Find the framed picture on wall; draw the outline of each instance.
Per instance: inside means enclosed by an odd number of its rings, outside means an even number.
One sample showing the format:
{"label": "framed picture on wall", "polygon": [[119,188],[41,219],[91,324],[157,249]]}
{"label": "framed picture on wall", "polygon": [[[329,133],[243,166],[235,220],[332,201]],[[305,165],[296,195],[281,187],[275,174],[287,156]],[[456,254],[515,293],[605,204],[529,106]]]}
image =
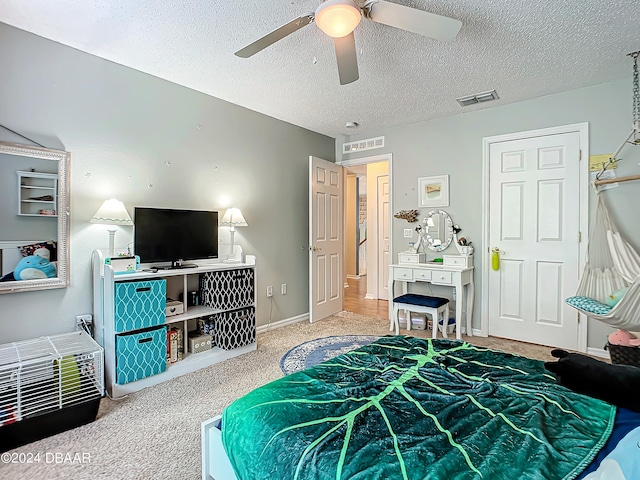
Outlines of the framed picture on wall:
{"label": "framed picture on wall", "polygon": [[444,207],[449,206],[449,176],[447,175],[423,177],[418,179],[419,205],[421,207]]}

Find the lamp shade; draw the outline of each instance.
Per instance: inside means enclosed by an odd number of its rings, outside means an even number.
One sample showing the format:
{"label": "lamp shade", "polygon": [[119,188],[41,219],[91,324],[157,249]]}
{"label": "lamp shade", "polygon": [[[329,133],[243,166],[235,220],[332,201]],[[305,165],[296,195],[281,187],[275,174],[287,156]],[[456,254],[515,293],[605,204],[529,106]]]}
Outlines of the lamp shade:
{"label": "lamp shade", "polygon": [[242,214],[239,208],[228,208],[218,225],[235,227],[238,226],[249,226]]}
{"label": "lamp shade", "polygon": [[318,6],[315,13],[315,23],[323,32],[332,37],[339,38],[349,35],[357,26],[361,19],[361,13],[357,4],[352,0],[328,0]]}
{"label": "lamp shade", "polygon": [[90,223],[94,223],[110,225],[134,225],[134,224],[123,203],[116,199],[110,199],[104,201],[102,205],[90,220]]}

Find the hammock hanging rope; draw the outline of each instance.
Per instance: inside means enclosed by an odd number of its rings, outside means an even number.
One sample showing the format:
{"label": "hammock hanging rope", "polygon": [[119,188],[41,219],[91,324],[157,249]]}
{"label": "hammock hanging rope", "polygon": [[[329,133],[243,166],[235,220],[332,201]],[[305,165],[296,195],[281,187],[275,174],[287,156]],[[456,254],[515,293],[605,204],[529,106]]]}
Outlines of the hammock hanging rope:
{"label": "hammock hanging rope", "polygon": [[[567,298],[565,302],[590,317],[617,328],[627,330],[640,330],[640,256],[629,243],[624,240],[609,214],[602,194],[597,193],[595,214],[589,237],[588,257],[576,296]],[[605,303],[611,294],[624,287],[629,287],[625,295],[612,307]]]}

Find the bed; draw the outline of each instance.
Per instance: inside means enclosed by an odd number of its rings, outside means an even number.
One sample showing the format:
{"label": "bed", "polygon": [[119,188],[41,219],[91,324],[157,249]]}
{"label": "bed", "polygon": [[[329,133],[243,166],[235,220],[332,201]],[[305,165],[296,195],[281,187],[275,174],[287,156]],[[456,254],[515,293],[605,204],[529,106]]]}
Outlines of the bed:
{"label": "bed", "polygon": [[203,479],[227,480],[280,479],[479,479],[604,479],[627,480],[640,478],[640,415],[558,385],[553,375],[545,369],[543,362],[475,346],[461,341],[424,339],[402,336],[386,336],[371,344],[255,389],[226,408],[221,418],[212,419],[202,424]]}

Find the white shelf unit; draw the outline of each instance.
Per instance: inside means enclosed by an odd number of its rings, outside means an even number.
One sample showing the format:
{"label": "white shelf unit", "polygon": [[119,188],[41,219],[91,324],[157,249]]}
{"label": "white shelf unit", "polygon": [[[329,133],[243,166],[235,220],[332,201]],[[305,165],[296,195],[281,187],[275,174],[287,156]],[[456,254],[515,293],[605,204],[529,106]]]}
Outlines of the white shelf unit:
{"label": "white shelf unit", "polygon": [[50,217],[57,217],[57,211],[58,174],[24,171],[17,171],[18,181],[18,215],[25,216]]}
{"label": "white shelf unit", "polygon": [[[249,344],[231,349],[225,349],[215,346],[209,351],[192,354],[188,352],[188,336],[190,320],[227,312],[233,309],[218,309],[201,305],[193,306],[187,304],[188,292],[194,289],[194,285],[199,285],[200,276],[209,272],[249,269],[253,270],[253,302],[248,307],[256,307],[255,271],[256,257],[247,254],[245,262],[233,263],[213,263],[191,268],[159,270],[157,272],[139,271],[132,273],[115,273],[110,265],[105,265],[102,252],[95,250],[92,261],[94,289],[94,307],[95,337],[99,344],[103,346],[105,354],[105,387],[111,398],[117,398],[142,389],[255,350],[258,344],[254,341]],[[169,365],[165,371],[127,383],[119,384],[116,380],[116,347],[115,314],[116,284],[120,282],[143,281],[164,278],[167,282],[167,296],[178,299],[179,293],[183,293],[183,313],[165,318],[165,326],[170,327],[179,323],[182,328],[184,354],[183,359]]]}

